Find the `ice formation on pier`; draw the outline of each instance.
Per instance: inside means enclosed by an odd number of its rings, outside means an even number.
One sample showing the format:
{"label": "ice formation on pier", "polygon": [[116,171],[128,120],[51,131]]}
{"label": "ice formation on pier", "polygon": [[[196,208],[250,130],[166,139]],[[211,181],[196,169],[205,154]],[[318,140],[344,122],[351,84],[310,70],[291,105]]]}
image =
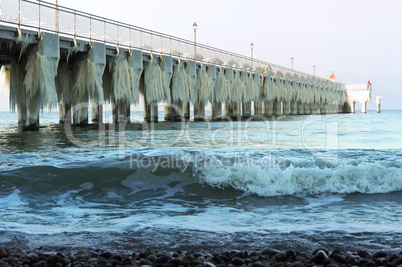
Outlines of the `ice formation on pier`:
{"label": "ice formation on pier", "polygon": [[199,68],[198,73],[195,84],[195,90],[194,88],[195,94],[193,99],[193,103],[204,102],[208,101],[212,102],[213,96],[213,91],[211,83],[211,79],[208,74],[206,70],[206,65],[202,64],[200,70]]}
{"label": "ice formation on pier", "polygon": [[132,101],[132,92],[131,88],[132,84],[130,74],[128,62],[126,57],[119,55],[120,56],[113,57],[108,60],[108,69],[111,74],[111,92],[112,98],[116,104],[123,105],[129,105]]}
{"label": "ice formation on pier", "polygon": [[240,71],[236,70],[233,76],[232,86],[231,97],[230,101],[233,103],[234,102],[238,102],[242,101],[244,92],[244,84],[241,79],[240,76]]}
{"label": "ice formation on pier", "polygon": [[102,79],[105,66],[101,64],[96,64],[88,59],[77,62],[75,80],[73,87],[73,92],[74,96],[83,101],[86,102],[88,101],[88,95],[94,103],[99,103],[103,101],[104,97],[102,83]]}
{"label": "ice formation on pier", "polygon": [[219,102],[224,102],[230,99],[230,94],[228,81],[226,79],[224,74],[224,70],[222,67],[218,67],[218,70],[215,84],[214,93],[214,101]]}
{"label": "ice formation on pier", "polygon": [[144,91],[141,93],[145,93],[145,99],[147,103],[157,103],[165,100],[166,99],[164,86],[163,81],[163,74],[157,59],[153,58],[152,53],[149,60],[145,65],[144,72]]}
{"label": "ice formation on pier", "polygon": [[171,84],[171,90],[172,100],[173,102],[182,101],[190,101],[191,93],[191,80],[185,69],[184,65],[179,59],[174,69]]}

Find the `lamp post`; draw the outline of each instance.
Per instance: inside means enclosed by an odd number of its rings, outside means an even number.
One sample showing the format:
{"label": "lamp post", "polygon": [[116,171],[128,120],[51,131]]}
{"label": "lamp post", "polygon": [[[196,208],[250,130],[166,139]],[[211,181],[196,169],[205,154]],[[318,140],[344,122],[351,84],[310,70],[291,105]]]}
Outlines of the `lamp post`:
{"label": "lamp post", "polygon": [[192,26],[193,26],[194,34],[194,58],[196,58],[196,34],[197,26],[198,26],[196,22],[194,22]]}
{"label": "lamp post", "polygon": [[295,58],[291,57],[291,68],[293,72],[293,65],[294,59]]}
{"label": "lamp post", "polygon": [[252,67],[254,69],[253,52],[254,45],[253,42],[250,44],[251,49],[251,53]]}
{"label": "lamp post", "polygon": [[313,65],[313,74],[315,78],[315,71],[316,67],[317,66]]}

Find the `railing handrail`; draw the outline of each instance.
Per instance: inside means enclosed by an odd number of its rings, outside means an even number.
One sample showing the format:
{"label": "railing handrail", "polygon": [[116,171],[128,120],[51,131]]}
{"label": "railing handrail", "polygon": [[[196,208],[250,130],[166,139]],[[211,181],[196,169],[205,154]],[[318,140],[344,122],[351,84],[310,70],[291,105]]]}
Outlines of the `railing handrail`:
{"label": "railing handrail", "polygon": [[[169,39],[167,40],[178,42],[179,44],[190,45],[198,49],[205,49],[212,52],[219,53],[232,57],[246,61],[248,66],[253,67],[252,68],[251,72],[258,72],[254,66],[254,64],[258,64],[265,65],[265,67],[274,67],[286,73],[296,74],[309,77],[322,82],[330,82],[330,80],[300,71],[296,70],[276,64],[228,51],[200,43],[174,36],[132,25],[85,12],[70,8],[39,0],[13,0],[18,2],[19,7],[18,12],[20,12],[21,1],[39,6],[39,19],[38,28],[41,29],[40,7],[45,7],[54,9],[55,13],[65,12],[74,15],[74,19],[77,16],[89,19],[91,26],[92,20],[103,22],[105,28],[107,24],[117,26],[117,42],[108,40],[107,43],[111,43],[122,47],[126,47],[128,46],[120,43],[119,27],[137,31],[147,34],[161,38],[161,44],[163,39]],[[60,18],[55,16],[56,24],[53,31],[60,34],[71,35],[73,34],[61,31]],[[106,41],[106,33],[104,33],[103,40],[92,36],[92,29],[90,29],[90,39],[100,41]],[[30,25],[21,24],[21,17],[18,13],[18,25],[35,28],[34,26]],[[85,38],[88,37],[77,35],[76,32],[76,25],[74,25],[74,36]],[[245,69],[243,63],[243,67],[239,65],[235,68],[241,69]],[[190,59],[190,57],[181,56],[179,51],[178,57],[181,57]],[[333,82],[335,84],[343,86],[343,83]],[[141,50],[148,50],[142,47],[142,39],[141,41]],[[198,60],[196,59],[197,52],[194,56],[195,60]],[[128,47],[136,47],[129,44]],[[209,62],[213,63],[220,65],[216,62]],[[49,31],[53,29],[45,29]],[[163,48],[161,45],[161,52]],[[251,66],[247,63],[251,63]],[[4,21],[9,23],[9,21]]]}

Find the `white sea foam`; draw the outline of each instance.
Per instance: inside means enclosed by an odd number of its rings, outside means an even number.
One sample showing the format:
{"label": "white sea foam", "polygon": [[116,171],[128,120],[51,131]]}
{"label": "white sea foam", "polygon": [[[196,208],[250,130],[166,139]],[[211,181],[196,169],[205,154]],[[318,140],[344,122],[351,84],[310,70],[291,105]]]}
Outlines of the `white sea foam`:
{"label": "white sea foam", "polygon": [[379,193],[385,193],[402,190],[402,171],[398,168],[387,168],[377,163],[362,163],[356,166],[348,165],[340,165],[335,168],[326,168],[322,169],[318,167],[298,168],[291,166],[285,169],[277,168],[265,168],[251,167],[235,165],[227,168],[223,167],[219,168],[210,167],[204,168],[198,170],[201,175],[201,182],[217,188],[233,187],[235,189],[244,191],[266,197],[273,196],[294,195],[299,194],[316,195],[332,193],[339,193],[343,194],[354,193],[366,193],[370,194]]}

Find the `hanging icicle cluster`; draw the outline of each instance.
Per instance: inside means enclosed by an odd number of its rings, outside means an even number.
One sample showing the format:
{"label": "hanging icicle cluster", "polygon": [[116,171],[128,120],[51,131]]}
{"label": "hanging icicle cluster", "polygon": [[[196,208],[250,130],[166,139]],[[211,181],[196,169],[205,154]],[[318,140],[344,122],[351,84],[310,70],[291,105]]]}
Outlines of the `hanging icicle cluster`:
{"label": "hanging icicle cluster", "polygon": [[111,84],[111,89],[113,97],[116,102],[124,102],[128,104],[132,102],[132,93],[131,86],[132,84],[130,74],[129,67],[127,59],[123,56],[117,56],[110,59],[108,63],[109,71],[112,75]]}
{"label": "hanging icicle cluster", "polygon": [[145,66],[144,75],[144,87],[146,99],[147,103],[156,103],[165,100],[165,91],[163,85],[163,74],[157,60],[153,59],[153,56],[151,55],[150,59]]}
{"label": "hanging icicle cluster", "polygon": [[71,87],[72,89],[74,83],[73,78],[72,71],[69,67],[67,62],[60,62],[58,66],[57,77],[56,75],[55,85],[57,94],[57,98],[59,103],[67,103],[71,104],[72,102],[73,95],[72,94]]}
{"label": "hanging icicle cluster", "polygon": [[105,66],[102,64],[95,64],[88,59],[86,60],[82,60],[77,63],[75,82],[73,87],[73,91],[74,95],[79,97],[80,99],[84,96],[89,95],[94,103],[99,103],[103,101],[104,97],[102,83],[102,79]]}
{"label": "hanging icicle cluster", "polygon": [[27,103],[28,103],[39,95],[39,104],[42,110],[46,106],[51,108],[57,104],[57,100],[55,88],[55,78],[57,73],[57,69],[59,58],[49,58],[40,54],[37,52],[28,57],[28,59],[25,70],[26,70],[26,73],[23,84]]}
{"label": "hanging icicle cluster", "polygon": [[172,100],[174,102],[181,101],[185,102],[186,101],[190,101],[191,93],[190,94],[191,86],[191,80],[184,67],[184,65],[179,59],[177,64],[174,68],[171,84]]}
{"label": "hanging icicle cluster", "polygon": [[171,80],[173,75],[171,69],[167,70],[164,69],[164,63],[165,57],[161,57],[161,61],[160,63],[163,79],[162,77],[164,91],[165,99],[166,102],[171,102],[171,95],[170,88]]}
{"label": "hanging icicle cluster", "polygon": [[195,101],[192,103],[197,103],[203,101],[205,102],[208,101],[212,102],[213,96],[213,92],[211,83],[211,79],[208,75],[205,64],[202,64],[201,68],[199,69],[195,84],[195,97],[193,101]]}
{"label": "hanging icicle cluster", "polygon": [[228,81],[227,81],[223,72],[224,72],[224,69],[222,67],[218,67],[218,70],[215,84],[214,95],[214,101],[219,102],[224,102],[230,99],[230,94]]}
{"label": "hanging icicle cluster", "polygon": [[196,95],[195,91],[196,73],[196,67],[197,66],[193,65],[194,69],[191,68],[190,63],[188,60],[186,63],[186,68],[185,66],[186,72],[190,81],[190,89],[189,87],[190,93],[190,97],[189,101],[193,101],[194,104],[195,95]]}
{"label": "hanging icicle cluster", "polygon": [[233,76],[232,84],[231,97],[231,102],[238,102],[242,101],[244,93],[244,84],[241,79],[240,76],[240,74],[238,70],[236,70]]}

